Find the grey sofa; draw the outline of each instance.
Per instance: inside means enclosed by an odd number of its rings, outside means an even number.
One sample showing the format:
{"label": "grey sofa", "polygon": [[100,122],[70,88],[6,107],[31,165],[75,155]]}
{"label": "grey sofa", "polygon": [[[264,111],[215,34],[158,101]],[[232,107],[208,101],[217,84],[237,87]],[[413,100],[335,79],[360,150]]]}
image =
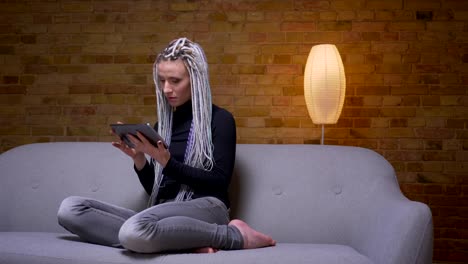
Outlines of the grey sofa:
{"label": "grey sofa", "polygon": [[92,197],[137,210],[144,208],[147,198],[134,173],[131,161],[108,143],[44,143],[19,146],[0,155],[0,264],[54,263],[81,264],[102,263],[244,263],[313,263],[380,264],[431,263],[432,255],[433,232],[431,212],[425,204],[408,200],[401,193],[393,168],[382,156],[370,150],[356,147],[309,145],[238,145],[237,149],[235,173],[231,187],[233,217],[241,218],[257,229],[273,236],[278,242],[277,246],[252,250],[222,251],[212,254],[135,254],[120,248],[106,247],[82,242],[75,236],[68,233],[57,224],[56,215],[59,204],[66,196],[75,195]]}

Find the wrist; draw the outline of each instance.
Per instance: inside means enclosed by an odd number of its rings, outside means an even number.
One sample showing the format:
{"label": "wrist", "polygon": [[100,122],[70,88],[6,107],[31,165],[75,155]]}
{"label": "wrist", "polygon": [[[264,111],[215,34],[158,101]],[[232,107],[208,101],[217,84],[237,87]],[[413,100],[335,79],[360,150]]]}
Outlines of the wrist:
{"label": "wrist", "polygon": [[164,158],[164,159],[161,163],[161,165],[164,169],[166,167],[169,162],[170,158],[170,154],[169,156]]}
{"label": "wrist", "polygon": [[133,158],[134,163],[135,167],[139,170],[143,169],[146,164],[147,161],[145,155],[142,153],[137,153]]}

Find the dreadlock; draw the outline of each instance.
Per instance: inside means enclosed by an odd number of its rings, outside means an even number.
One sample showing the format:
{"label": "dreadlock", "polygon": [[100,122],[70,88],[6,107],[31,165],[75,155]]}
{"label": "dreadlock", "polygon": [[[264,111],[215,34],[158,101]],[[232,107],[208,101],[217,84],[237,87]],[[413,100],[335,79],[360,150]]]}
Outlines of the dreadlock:
{"label": "dreadlock", "polygon": [[[211,130],[212,108],[212,102],[208,71],[208,64],[203,50],[200,45],[191,41],[186,38],[181,38],[171,41],[169,44],[157,57],[153,65],[153,78],[156,88],[157,102],[158,128],[158,132],[170,146],[172,126],[173,110],[163,92],[158,80],[158,64],[162,61],[173,61],[178,59],[182,60],[190,76],[191,91],[192,111],[193,117],[185,153],[184,164],[210,171],[213,167],[213,147]],[[149,207],[156,203],[159,187],[163,179],[162,166],[152,158],[151,160],[154,166],[155,174],[155,179],[151,196],[149,202]],[[182,185],[176,198],[176,201],[190,200],[194,192],[186,185]]]}

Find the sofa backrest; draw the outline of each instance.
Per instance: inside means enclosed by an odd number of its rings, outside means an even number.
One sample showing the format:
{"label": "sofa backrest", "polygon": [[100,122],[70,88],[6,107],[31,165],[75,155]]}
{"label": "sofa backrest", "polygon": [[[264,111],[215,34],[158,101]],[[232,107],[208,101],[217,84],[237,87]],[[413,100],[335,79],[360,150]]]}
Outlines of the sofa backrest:
{"label": "sofa backrest", "polygon": [[233,217],[239,217],[254,227],[271,235],[281,242],[303,243],[301,242],[351,244],[349,240],[364,237],[358,231],[368,219],[369,213],[376,217],[386,212],[385,204],[392,200],[406,200],[400,190],[393,167],[378,153],[364,148],[343,146],[317,145],[237,145],[236,168],[231,187],[233,205],[232,212]]}
{"label": "sofa backrest", "polygon": [[[362,220],[363,212],[367,210],[386,210],[378,207],[391,196],[395,199],[407,199],[402,196],[392,167],[383,157],[373,151],[356,147],[309,145],[247,145],[239,144],[237,147],[235,171],[231,186],[232,216],[243,219],[255,228],[272,235],[278,242],[297,242],[346,243],[360,231],[352,229],[353,224]],[[0,216],[0,231],[42,231],[65,232],[57,223],[56,214],[61,201],[66,197],[72,195],[91,197],[136,210],[142,209],[146,206],[147,196],[134,173],[132,161],[108,143],[84,142],[65,142],[63,143],[43,143],[26,145],[15,148],[0,155]]]}
{"label": "sofa backrest", "polygon": [[19,146],[0,155],[0,198],[2,202],[0,206],[0,231],[43,231],[62,232],[66,231],[57,224],[57,212],[62,200],[68,196],[75,195],[95,198],[133,209],[143,209],[146,204],[146,195],[133,170],[133,165],[132,161],[109,143],[85,142],[60,142],[56,143],[42,143]]}

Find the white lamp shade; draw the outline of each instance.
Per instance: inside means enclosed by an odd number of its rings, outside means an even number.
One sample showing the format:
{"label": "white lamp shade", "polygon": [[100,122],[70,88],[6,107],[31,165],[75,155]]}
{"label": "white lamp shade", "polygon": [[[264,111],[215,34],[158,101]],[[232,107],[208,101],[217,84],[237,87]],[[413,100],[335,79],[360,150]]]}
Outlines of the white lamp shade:
{"label": "white lamp shade", "polygon": [[320,44],[312,47],[307,60],[304,76],[304,94],[307,108],[310,116],[314,124],[335,124],[340,116],[344,102],[346,85],[344,67],[339,53],[335,45],[329,44]]}

